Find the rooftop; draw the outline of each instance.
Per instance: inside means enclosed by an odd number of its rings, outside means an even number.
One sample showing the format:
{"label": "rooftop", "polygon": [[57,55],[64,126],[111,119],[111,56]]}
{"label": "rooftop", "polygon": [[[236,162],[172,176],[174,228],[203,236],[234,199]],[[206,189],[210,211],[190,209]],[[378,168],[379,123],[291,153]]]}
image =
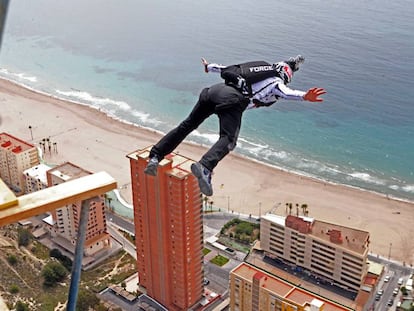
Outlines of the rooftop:
{"label": "rooftop", "polygon": [[47,181],[46,172],[51,169],[51,167],[45,164],[41,163],[41,164],[35,166],[28,169],[23,172],[24,174],[33,178],[33,179],[37,179],[44,184],[47,184]]}
{"label": "rooftop", "polygon": [[231,271],[238,276],[248,281],[252,281],[253,278],[260,279],[260,286],[292,302],[302,306],[309,306],[313,303],[318,302],[323,302],[323,311],[348,311],[352,309],[333,302],[323,297],[314,294],[296,286],[284,280],[246,263],[242,263]]}
{"label": "rooftop", "polygon": [[[167,165],[171,165],[171,169],[168,174],[178,178],[183,178],[191,174],[191,165],[195,161],[189,158],[173,152],[168,155],[162,160],[160,161],[159,166],[162,167]],[[128,158],[137,159],[135,160],[142,159],[147,160],[149,157],[151,146],[150,146],[140,150],[135,151],[127,155]]]}
{"label": "rooftop", "polygon": [[15,153],[17,153],[28,150],[34,148],[34,145],[28,143],[22,140],[7,133],[3,132],[4,133],[0,133],[0,144],[1,148],[0,149],[5,149],[10,150]]}
{"label": "rooftop", "polygon": [[364,254],[368,248],[369,236],[369,232],[356,229],[335,224],[325,222],[321,221],[315,221],[313,225],[312,231],[311,235],[327,242],[331,242],[331,236],[332,232],[339,232],[342,238],[340,242],[334,243],[340,245],[344,248],[356,253],[360,254]]}
{"label": "rooftop", "polygon": [[[262,218],[281,226],[291,227],[293,229],[299,231],[303,231],[302,233],[307,234],[318,239],[323,240],[326,242],[336,244],[350,251],[360,254],[364,254],[368,248],[369,236],[369,232],[340,225],[321,221],[309,217],[299,216],[298,217],[290,215],[288,217],[271,214],[265,214]],[[309,233],[306,233],[301,229],[303,223],[309,223]],[[289,222],[285,222],[288,218]]]}
{"label": "rooftop", "polygon": [[81,177],[86,176],[91,174],[92,173],[84,169],[69,162],[66,162],[53,168],[49,170],[49,173],[65,181],[72,179],[75,179]]}

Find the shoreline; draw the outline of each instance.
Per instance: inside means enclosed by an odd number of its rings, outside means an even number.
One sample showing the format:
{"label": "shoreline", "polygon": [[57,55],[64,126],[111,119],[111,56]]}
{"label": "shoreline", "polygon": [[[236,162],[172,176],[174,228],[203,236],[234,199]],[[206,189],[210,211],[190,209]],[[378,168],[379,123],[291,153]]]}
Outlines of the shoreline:
{"label": "shoreline", "polygon": [[[414,263],[414,243],[410,237],[414,232],[410,225],[414,222],[414,202],[407,200],[388,196],[384,194],[348,185],[334,183],[263,163],[239,154],[231,153],[219,165],[213,175],[214,194],[210,199],[216,206],[235,213],[260,216],[270,211],[280,215],[286,215],[286,204],[307,204],[310,217],[370,232],[372,242],[369,251],[386,257],[393,245],[392,259]],[[114,118],[93,107],[65,100],[27,88],[7,79],[0,78],[0,100],[3,107],[1,113],[2,121],[1,130],[35,145],[44,137],[50,137],[52,141],[57,143],[57,153],[45,153],[45,162],[59,164],[67,161],[93,172],[106,171],[117,180],[121,195],[128,203],[132,201],[129,165],[126,155],[134,151],[154,144],[162,136],[158,132]],[[175,150],[197,161],[207,148],[193,143],[185,142]],[[29,124],[33,129],[33,142],[28,128]],[[303,214],[294,208],[291,213]]]}
{"label": "shoreline", "polygon": [[[0,76],[0,80],[33,93],[73,105],[78,105],[91,110],[113,120],[113,121],[121,123],[127,126],[131,126],[139,130],[147,131],[160,137],[165,134],[160,131],[133,123],[110,114],[110,112],[103,109],[97,108],[79,101],[69,100],[52,94],[37,90],[24,84],[21,84],[8,78]],[[277,170],[307,178],[313,179],[319,182],[340,186],[349,187],[357,190],[364,191],[385,197],[385,198],[408,203],[414,203],[414,199],[410,199],[387,194],[379,191],[367,189],[362,187],[338,182],[322,178],[311,174],[288,169],[283,167],[264,162],[260,162],[260,160],[236,152],[229,153],[229,156],[239,157],[244,160],[253,162],[259,165],[264,165]],[[187,144],[196,148],[208,149],[208,146],[189,141],[184,141],[183,144]],[[1,125],[1,114],[0,116],[0,127]]]}

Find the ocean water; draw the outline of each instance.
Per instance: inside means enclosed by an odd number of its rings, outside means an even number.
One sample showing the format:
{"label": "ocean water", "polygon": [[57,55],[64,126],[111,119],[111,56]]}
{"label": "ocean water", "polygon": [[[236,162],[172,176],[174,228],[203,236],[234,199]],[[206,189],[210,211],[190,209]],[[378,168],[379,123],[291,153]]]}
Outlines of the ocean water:
{"label": "ocean water", "polygon": [[[204,73],[199,59],[204,56],[210,61],[228,64],[254,60],[279,61],[298,54],[306,56],[305,63],[293,79],[290,87],[303,90],[316,86],[324,87],[328,92],[323,103],[280,101],[272,107],[246,111],[236,153],[291,171],[404,199],[414,200],[414,22],[414,6],[410,0],[332,1],[282,1],[212,0],[140,1],[90,0],[86,1],[20,0],[11,2],[0,56],[0,75],[30,88],[82,104],[98,108],[118,119],[166,133],[188,115],[202,88],[221,81],[218,75]],[[217,138],[217,120],[213,117],[187,138],[193,142],[210,146]]]}

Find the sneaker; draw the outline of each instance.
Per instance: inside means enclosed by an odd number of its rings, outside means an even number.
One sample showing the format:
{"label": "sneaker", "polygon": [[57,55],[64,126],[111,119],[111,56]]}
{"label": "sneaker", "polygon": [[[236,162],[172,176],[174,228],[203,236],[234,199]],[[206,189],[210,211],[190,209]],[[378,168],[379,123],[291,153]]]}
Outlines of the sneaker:
{"label": "sneaker", "polygon": [[155,176],[157,175],[157,169],[159,162],[158,158],[155,156],[151,158],[150,159],[146,167],[144,170],[144,173],[148,175]]}
{"label": "sneaker", "polygon": [[200,189],[200,190],[203,194],[207,196],[211,196],[213,193],[211,182],[211,172],[201,164],[198,162],[191,164],[191,170],[195,177],[197,177]]}
{"label": "sneaker", "polygon": [[304,63],[305,59],[302,55],[298,55],[295,57],[290,57],[288,61],[287,62],[294,72],[298,70],[299,70],[299,66]]}

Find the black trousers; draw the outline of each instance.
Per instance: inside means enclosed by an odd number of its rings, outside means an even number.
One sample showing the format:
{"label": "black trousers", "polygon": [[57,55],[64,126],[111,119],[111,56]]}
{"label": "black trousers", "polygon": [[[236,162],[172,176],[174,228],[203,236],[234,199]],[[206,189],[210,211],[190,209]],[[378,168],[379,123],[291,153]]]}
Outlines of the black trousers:
{"label": "black trousers", "polygon": [[203,89],[196,104],[188,117],[161,139],[150,151],[150,157],[156,156],[160,161],[166,155],[170,153],[194,130],[207,118],[213,114],[217,115],[219,119],[219,140],[204,154],[199,162],[204,166],[211,171],[217,166],[218,162],[226,156],[229,152],[235,148],[240,129],[241,123],[242,115],[250,100],[245,97],[238,91],[230,86],[220,83],[208,88]]}

